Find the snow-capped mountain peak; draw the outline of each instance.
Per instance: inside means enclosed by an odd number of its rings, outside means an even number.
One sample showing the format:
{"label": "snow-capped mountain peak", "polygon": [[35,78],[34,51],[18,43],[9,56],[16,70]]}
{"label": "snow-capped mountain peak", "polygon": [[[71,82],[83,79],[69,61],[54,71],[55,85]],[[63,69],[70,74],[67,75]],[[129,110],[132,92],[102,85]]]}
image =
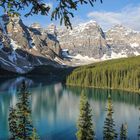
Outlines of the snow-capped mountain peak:
{"label": "snow-capped mountain peak", "polygon": [[120,24],[114,26],[106,32],[103,31],[101,27],[97,24],[97,22],[91,20],[90,22],[80,24],[73,28],[73,30],[60,30],[60,32],[58,32],[59,41],[62,48],[69,49],[70,54],[72,55],[76,55],[87,56],[91,58],[103,60],[110,59],[114,58],[127,57],[140,54],[140,32],[135,31],[131,29]]}

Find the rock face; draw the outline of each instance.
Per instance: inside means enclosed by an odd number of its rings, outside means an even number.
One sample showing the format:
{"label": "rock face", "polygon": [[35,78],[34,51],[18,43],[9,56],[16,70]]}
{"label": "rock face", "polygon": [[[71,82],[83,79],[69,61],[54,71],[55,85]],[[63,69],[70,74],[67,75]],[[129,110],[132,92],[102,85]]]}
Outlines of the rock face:
{"label": "rock face", "polygon": [[84,56],[94,57],[95,58],[99,58],[103,56],[106,52],[108,48],[107,46],[108,46],[106,41],[105,39],[105,35],[101,28],[100,27],[96,22],[90,21],[90,22],[83,24],[81,24],[73,28],[73,30],[66,30],[68,29],[62,30],[58,30],[58,36],[60,43],[61,47],[66,49],[66,48],[70,49],[70,54],[77,55],[75,54],[80,54]]}
{"label": "rock face", "polygon": [[140,33],[124,27],[121,25],[116,25],[106,32],[103,32],[103,31],[99,25],[95,22],[91,21],[83,24],[81,24],[73,28],[73,30],[61,29],[58,30],[58,36],[61,47],[65,49],[69,49],[69,53],[72,55],[77,55],[77,54],[84,57],[86,56],[91,57],[96,60],[96,59],[101,60],[105,60],[114,58],[127,57],[131,56],[138,55],[140,54]]}
{"label": "rock face", "polygon": [[19,17],[8,17],[6,14],[0,17],[0,66],[5,69],[11,71],[21,73],[25,73],[31,70],[34,66],[41,65],[51,65],[58,66],[59,64],[55,61],[57,57],[57,60],[61,58],[59,58],[60,48],[59,43],[55,35],[47,32],[46,30],[42,29],[40,25],[38,24],[34,24],[30,27],[25,26],[22,21]]}
{"label": "rock face", "polygon": [[123,25],[117,25],[113,27],[106,33],[106,39],[109,46],[111,46],[111,49],[114,54],[119,54],[123,56],[129,57],[130,56],[139,55],[140,53],[140,33],[127,28],[122,26]]}

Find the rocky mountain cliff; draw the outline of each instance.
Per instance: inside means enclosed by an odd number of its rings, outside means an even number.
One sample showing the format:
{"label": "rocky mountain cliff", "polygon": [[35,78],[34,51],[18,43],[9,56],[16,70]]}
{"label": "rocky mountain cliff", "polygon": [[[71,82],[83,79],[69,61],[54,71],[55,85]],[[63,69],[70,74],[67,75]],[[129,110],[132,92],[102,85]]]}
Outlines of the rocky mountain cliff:
{"label": "rocky mountain cliff", "polygon": [[67,48],[70,50],[70,54],[75,55],[79,54],[83,56],[93,57],[99,59],[97,58],[103,57],[104,54],[107,50],[107,43],[105,37],[105,35],[103,31],[100,27],[96,22],[90,21],[90,22],[83,24],[81,24],[73,28],[73,30],[62,29],[58,30],[58,38],[60,42],[61,47],[63,48]]}
{"label": "rocky mountain cliff", "polygon": [[45,30],[41,28],[38,24],[34,24],[29,27],[25,26],[20,18],[15,16],[11,17],[5,14],[5,15],[1,16],[0,19],[0,67],[1,67],[7,70],[20,73],[25,73],[31,70],[34,66],[43,65],[53,65],[57,67],[61,65],[58,64],[62,64],[59,54],[61,49],[59,43],[54,33],[49,33]]}
{"label": "rocky mountain cliff", "polygon": [[121,25],[116,25],[106,32],[106,37],[107,43],[111,48],[111,52],[112,52],[111,56],[113,57],[113,54],[116,55],[124,56],[127,57],[135,55],[140,55],[140,32],[137,32],[125,27]]}
{"label": "rocky mountain cliff", "polygon": [[[80,24],[77,26],[73,28],[73,30],[62,29],[58,29],[58,36],[61,47],[65,49],[69,49],[70,56],[71,55],[79,55],[75,58],[80,58],[78,59],[84,58],[89,60],[96,61],[111,59],[115,58],[126,57],[132,56],[140,54],[140,32],[137,32],[122,26],[123,25],[116,25],[106,32],[104,32],[98,24],[94,21],[93,21],[88,22],[83,24]],[[88,58],[90,57],[91,59]]]}

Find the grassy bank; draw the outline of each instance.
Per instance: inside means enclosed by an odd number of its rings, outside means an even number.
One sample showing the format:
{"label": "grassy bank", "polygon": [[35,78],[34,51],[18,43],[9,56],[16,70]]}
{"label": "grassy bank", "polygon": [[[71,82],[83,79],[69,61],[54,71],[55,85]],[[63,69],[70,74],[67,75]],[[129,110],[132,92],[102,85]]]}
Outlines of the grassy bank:
{"label": "grassy bank", "polygon": [[106,61],[92,64],[86,66],[82,66],[73,70],[73,71],[68,77],[67,75],[66,84],[69,85],[73,85],[87,87],[106,88],[114,89],[118,89],[135,92],[140,92],[140,56],[136,56],[138,57],[134,57],[119,59]]}

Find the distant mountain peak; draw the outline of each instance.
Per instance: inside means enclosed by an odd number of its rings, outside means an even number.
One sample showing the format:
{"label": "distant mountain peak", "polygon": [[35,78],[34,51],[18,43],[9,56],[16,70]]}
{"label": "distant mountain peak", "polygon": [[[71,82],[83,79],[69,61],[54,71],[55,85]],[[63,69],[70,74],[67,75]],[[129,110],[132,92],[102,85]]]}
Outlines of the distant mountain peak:
{"label": "distant mountain peak", "polygon": [[113,26],[113,27],[108,30],[108,31],[112,31],[121,32],[119,31],[123,32],[134,33],[135,31],[128,27],[124,26],[121,24],[117,24]]}
{"label": "distant mountain peak", "polygon": [[96,21],[92,20],[90,20],[90,21],[78,24],[78,25],[85,26],[91,25],[96,26],[98,26],[98,23]]}

